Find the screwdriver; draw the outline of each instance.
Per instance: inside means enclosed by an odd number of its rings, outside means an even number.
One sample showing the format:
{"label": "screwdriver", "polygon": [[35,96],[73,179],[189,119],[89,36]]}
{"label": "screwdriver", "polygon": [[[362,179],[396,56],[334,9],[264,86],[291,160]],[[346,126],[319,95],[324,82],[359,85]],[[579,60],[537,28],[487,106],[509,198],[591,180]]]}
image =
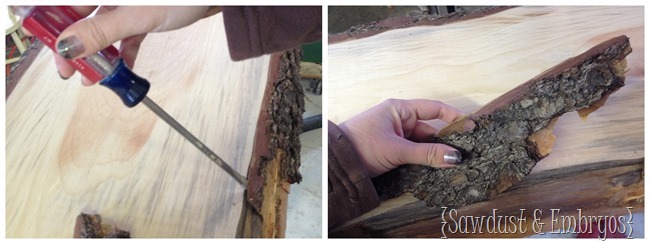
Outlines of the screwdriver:
{"label": "screwdriver", "polygon": [[[127,107],[133,107],[141,102],[190,142],[243,186],[247,185],[246,178],[233,169],[202,142],[180,124],[153,101],[146,96],[150,86],[149,82],[133,73],[119,56],[119,51],[112,45],[96,53],[83,58],[67,60],[74,68],[87,78],[94,82],[98,82],[116,93]],[[56,41],[58,36],[69,26],[83,18],[71,7],[67,6],[36,6],[32,7],[18,7],[14,8],[23,19],[23,27],[29,31],[51,49],[56,51]]]}

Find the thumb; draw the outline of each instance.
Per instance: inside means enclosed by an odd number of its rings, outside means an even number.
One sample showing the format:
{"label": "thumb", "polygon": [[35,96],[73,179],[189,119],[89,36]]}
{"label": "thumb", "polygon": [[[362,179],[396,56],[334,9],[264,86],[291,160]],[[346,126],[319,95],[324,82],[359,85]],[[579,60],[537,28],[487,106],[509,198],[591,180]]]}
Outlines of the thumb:
{"label": "thumb", "polygon": [[84,19],[71,25],[60,34],[57,45],[57,52],[66,59],[71,59],[84,57],[97,52],[122,39],[139,34],[146,33],[155,27],[155,19],[145,18],[133,19],[140,15],[131,13],[133,10],[129,8],[118,7],[113,10]]}
{"label": "thumb", "polygon": [[462,157],[460,152],[452,147],[442,144],[408,142],[401,145],[398,151],[401,153],[400,157],[406,163],[418,164],[433,167],[454,167],[462,162]]}

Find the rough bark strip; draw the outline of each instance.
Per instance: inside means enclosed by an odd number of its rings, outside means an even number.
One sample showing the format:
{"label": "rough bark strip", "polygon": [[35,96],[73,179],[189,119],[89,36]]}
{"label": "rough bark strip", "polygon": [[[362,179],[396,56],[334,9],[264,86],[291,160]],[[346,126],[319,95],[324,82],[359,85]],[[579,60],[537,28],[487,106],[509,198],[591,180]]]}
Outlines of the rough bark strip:
{"label": "rough bark strip", "polygon": [[493,198],[524,178],[545,155],[535,142],[530,140],[530,136],[546,127],[549,121],[565,113],[588,108],[594,104],[599,104],[603,98],[617,90],[624,85],[626,63],[624,58],[632,51],[627,36],[619,36],[598,45],[580,55],[565,61],[497,98],[478,111],[451,125],[452,128],[460,128],[469,123],[473,129],[467,132],[455,131],[444,133],[442,137],[433,138],[433,142],[451,145],[463,153],[463,164],[451,169],[437,169],[429,167],[413,165],[404,166],[390,172],[375,180],[376,189],[383,198],[398,196],[405,192],[411,192],[430,206],[461,206]]}
{"label": "rough bark strip", "polygon": [[[304,96],[302,87],[299,82],[301,51],[296,49],[272,55],[269,72],[269,81],[265,90],[264,100],[258,121],[253,155],[248,172],[248,185],[245,198],[251,206],[241,214],[245,215],[241,219],[238,237],[283,237],[286,219],[287,197],[290,183],[300,182],[301,176],[298,170],[300,165],[300,145],[299,136],[302,131],[302,115],[304,111]],[[261,230],[261,234],[255,232]]]}
{"label": "rough bark strip", "polygon": [[13,72],[7,77],[6,86],[6,95],[5,99],[7,99],[18,83],[21,79],[23,75],[38,55],[43,47],[43,43],[37,40],[36,40],[22,56]]}
{"label": "rough bark strip", "polygon": [[[456,209],[458,213],[457,220],[462,216],[491,216],[494,208],[500,216],[513,215],[519,216],[521,209],[525,209],[527,231],[523,232],[503,234],[488,234],[485,228],[482,233],[453,234],[446,230],[445,235],[450,238],[459,237],[522,237],[536,234],[532,230],[533,219],[532,214],[535,209],[543,210],[541,223],[547,223],[543,231],[550,231],[550,209],[560,209],[562,216],[577,216],[577,209],[582,209],[582,215],[603,216],[620,215],[628,217],[627,207],[632,207],[632,213],[644,211],[644,158],[627,160],[611,161],[555,169],[528,176],[521,182],[490,201],[477,203]],[[438,207],[427,207],[425,202],[417,201],[384,210],[379,214],[360,217],[329,233],[329,237],[428,237],[437,238],[442,237],[442,209]]]}
{"label": "rough bark strip", "polygon": [[328,40],[330,45],[331,44],[342,42],[355,39],[363,38],[379,34],[389,30],[405,28],[416,26],[431,25],[437,26],[465,20],[479,18],[513,8],[512,6],[495,6],[473,11],[469,11],[465,10],[453,13],[445,16],[431,15],[408,16],[392,18],[380,21],[376,21],[366,24],[355,26],[342,33],[329,35]]}
{"label": "rough bark strip", "polygon": [[113,225],[102,223],[101,215],[95,214],[86,214],[82,213],[76,218],[76,222],[74,232],[74,238],[130,238],[130,233],[127,231],[119,229]]}

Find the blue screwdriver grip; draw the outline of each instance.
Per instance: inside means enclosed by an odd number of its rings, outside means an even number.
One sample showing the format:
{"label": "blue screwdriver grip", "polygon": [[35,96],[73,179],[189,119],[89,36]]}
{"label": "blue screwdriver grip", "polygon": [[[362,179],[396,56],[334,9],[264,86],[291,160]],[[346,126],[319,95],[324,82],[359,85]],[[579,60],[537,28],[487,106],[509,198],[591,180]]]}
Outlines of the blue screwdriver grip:
{"label": "blue screwdriver grip", "polygon": [[122,100],[127,107],[132,107],[136,105],[145,98],[151,84],[147,80],[136,75],[128,68],[122,59],[120,59],[113,72],[99,83],[108,88],[117,94]]}

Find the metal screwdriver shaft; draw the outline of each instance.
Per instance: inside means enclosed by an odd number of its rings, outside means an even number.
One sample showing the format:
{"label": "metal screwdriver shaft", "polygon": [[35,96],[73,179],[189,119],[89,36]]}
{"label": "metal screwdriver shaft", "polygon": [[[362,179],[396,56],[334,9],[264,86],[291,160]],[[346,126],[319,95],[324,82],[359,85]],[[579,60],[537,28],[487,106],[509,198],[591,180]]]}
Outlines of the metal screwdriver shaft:
{"label": "metal screwdriver shaft", "polygon": [[210,149],[201,142],[201,141],[188,131],[154,102],[145,96],[141,102],[144,104],[162,119],[189,141],[219,166],[224,169],[227,173],[235,179],[242,185],[245,187],[247,186],[247,181],[244,176],[240,174],[232,168],[222,159],[218,156]]}

